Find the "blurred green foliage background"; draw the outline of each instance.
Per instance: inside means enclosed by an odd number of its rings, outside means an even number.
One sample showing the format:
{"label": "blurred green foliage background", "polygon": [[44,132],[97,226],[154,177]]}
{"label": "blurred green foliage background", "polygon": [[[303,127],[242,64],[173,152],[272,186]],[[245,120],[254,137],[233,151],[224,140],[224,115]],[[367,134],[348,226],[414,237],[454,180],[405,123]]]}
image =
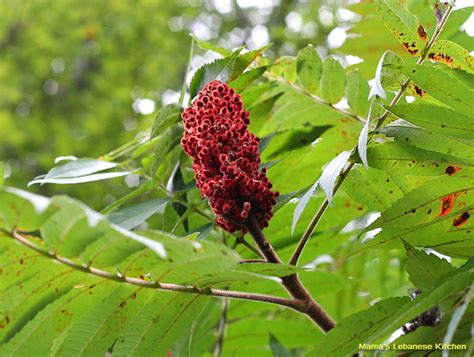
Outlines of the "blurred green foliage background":
{"label": "blurred green foliage background", "polygon": [[[230,49],[246,44],[251,50],[272,41],[269,56],[292,54],[309,43],[319,46],[319,50],[326,51],[327,37],[336,26],[346,23],[355,17],[340,9],[347,1],[289,1],[267,0],[263,1],[231,0],[126,0],[110,1],[80,0],[51,1],[39,0],[12,0],[2,2],[0,16],[0,128],[2,135],[0,142],[0,161],[6,162],[6,171],[9,184],[24,188],[26,183],[54,166],[54,158],[65,155],[81,157],[98,157],[131,139],[141,130],[148,127],[160,106],[175,99],[184,79],[191,40],[190,33],[203,40],[216,42]],[[89,184],[87,192],[75,186],[33,186],[33,190],[47,195],[64,192],[77,197],[96,207],[102,205],[104,184],[111,196],[121,196],[126,188],[122,179]],[[194,56],[191,66],[195,68],[211,58],[209,53],[201,53]]]}

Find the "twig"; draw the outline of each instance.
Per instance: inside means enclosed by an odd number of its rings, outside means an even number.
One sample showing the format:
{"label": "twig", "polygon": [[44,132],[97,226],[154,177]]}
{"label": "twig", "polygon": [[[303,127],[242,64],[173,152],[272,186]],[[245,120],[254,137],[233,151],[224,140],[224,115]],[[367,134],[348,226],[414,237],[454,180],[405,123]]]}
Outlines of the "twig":
{"label": "twig", "polygon": [[214,350],[214,357],[220,357],[222,353],[222,350],[224,341],[225,333],[227,322],[227,317],[228,305],[229,303],[227,299],[223,299],[222,304],[221,318],[220,318],[218,327],[217,332],[218,336]]}
{"label": "twig", "polygon": [[215,289],[211,288],[200,288],[192,286],[167,283],[161,283],[154,281],[149,281],[115,274],[89,266],[80,265],[68,258],[49,252],[45,251],[33,243],[15,229],[12,233],[2,230],[16,241],[48,258],[77,270],[110,280],[129,284],[146,288],[204,295],[216,297],[221,297],[235,299],[265,302],[291,308],[300,312],[306,313],[307,309],[304,302],[297,299],[289,299],[263,294],[251,293],[235,291]]}
{"label": "twig", "polygon": [[[313,217],[300,240],[291,257],[289,263],[291,265],[296,265],[301,254],[305,246],[316,226],[322,217],[329,204],[329,200],[326,198],[321,205],[316,213]],[[336,192],[354,165],[354,163],[349,163],[346,167],[341,173],[333,191],[333,195]]]}
{"label": "twig", "polygon": [[[326,333],[336,325],[331,318],[324,310],[312,297],[303,285],[296,274],[293,274],[282,278],[281,277],[283,285],[293,298],[304,302],[306,306],[306,315],[310,318]],[[268,262],[281,264],[281,260],[270,243],[265,237],[257,221],[254,216],[250,216],[248,222],[247,227],[249,232],[252,236]]]}
{"label": "twig", "polygon": [[[290,264],[296,265],[299,257],[315,228],[325,212],[328,206],[329,200],[325,199],[315,214],[300,240],[290,260]],[[426,46],[422,54],[416,63],[421,64],[423,63],[433,45],[439,36],[453,8],[450,4],[443,17],[439,23],[432,37]],[[341,173],[334,189],[333,195],[337,192],[345,178],[354,166],[354,163],[349,163]],[[390,103],[389,107],[396,105],[401,98],[412,80],[408,79],[402,84],[400,89]],[[381,127],[381,126],[389,115],[391,111],[387,109],[377,121],[375,126],[372,132]],[[357,149],[357,144],[356,144],[353,150]]]}
{"label": "twig", "polygon": [[239,244],[241,244],[250,250],[263,259],[265,259],[265,257],[262,253],[262,252],[257,249],[245,240],[245,238],[241,236],[239,236],[236,238],[236,242]]}

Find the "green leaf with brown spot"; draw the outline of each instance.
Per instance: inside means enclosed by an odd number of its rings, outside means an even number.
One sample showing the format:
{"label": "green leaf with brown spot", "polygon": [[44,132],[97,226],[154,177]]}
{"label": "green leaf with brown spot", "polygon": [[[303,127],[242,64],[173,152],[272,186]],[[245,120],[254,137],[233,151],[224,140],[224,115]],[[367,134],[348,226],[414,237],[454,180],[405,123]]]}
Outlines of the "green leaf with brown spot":
{"label": "green leaf with brown spot", "polygon": [[401,142],[391,142],[380,145],[376,144],[368,148],[367,153],[368,162],[370,166],[379,169],[383,169],[393,173],[405,175],[438,176],[454,176],[471,177],[474,173],[474,160],[467,158],[455,156],[438,152],[421,149]]}
{"label": "green leaf with brown spot", "polygon": [[[474,247],[471,230],[474,225],[472,217],[474,213],[474,181],[472,176],[467,178],[443,177],[431,180],[424,185],[410,192],[383,212],[377,220],[367,227],[366,231],[381,229],[374,239],[369,240],[360,246],[357,251],[378,248],[391,249],[402,246],[400,237],[414,246],[430,248],[457,256],[467,256],[474,254]],[[465,251],[460,251],[463,246]],[[456,250],[451,250],[452,246]]]}
{"label": "green leaf with brown spot", "polygon": [[452,136],[464,139],[470,139],[474,138],[474,130],[473,119],[447,107],[426,103],[420,103],[418,104],[398,104],[388,109],[395,115],[416,125],[437,133],[448,136]]}
{"label": "green leaf with brown spot", "polygon": [[397,0],[376,0],[377,10],[382,17],[386,26],[410,54],[414,56],[420,56],[427,38],[427,35],[423,27],[419,22],[416,16],[411,13]]}
{"label": "green leaf with brown spot", "polygon": [[418,86],[436,99],[462,114],[470,117],[474,117],[474,107],[472,98],[474,98],[474,88],[468,86],[467,82],[459,78],[453,70],[429,64],[406,66],[401,67],[401,71],[415,82]]}
{"label": "green leaf with brown spot", "polygon": [[469,73],[474,73],[474,57],[463,47],[451,41],[445,40],[437,40],[433,45],[429,53],[428,54],[428,58],[434,61],[443,63],[447,65],[452,68],[455,68],[463,70]]}

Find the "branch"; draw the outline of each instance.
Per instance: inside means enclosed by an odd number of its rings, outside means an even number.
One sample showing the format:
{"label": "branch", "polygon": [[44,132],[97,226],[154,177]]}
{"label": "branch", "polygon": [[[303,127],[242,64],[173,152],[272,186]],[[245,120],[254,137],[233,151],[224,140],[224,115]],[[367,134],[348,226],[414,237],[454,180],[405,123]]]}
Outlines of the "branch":
{"label": "branch", "polygon": [[300,312],[306,312],[305,302],[294,299],[287,299],[264,294],[260,294],[207,288],[200,288],[192,286],[167,283],[161,283],[154,281],[148,281],[136,278],[115,274],[102,270],[93,267],[81,265],[68,258],[49,252],[45,251],[33,243],[15,229],[12,233],[3,231],[16,241],[46,257],[77,270],[97,276],[106,279],[146,288],[196,294],[235,299],[265,302],[291,308]]}
{"label": "branch", "polygon": [[[306,311],[303,312],[310,318],[326,333],[336,325],[331,318],[317,302],[312,297],[301,282],[296,274],[292,274],[281,278],[283,285],[293,298],[299,301],[303,301],[306,306]],[[269,242],[264,235],[257,221],[254,216],[250,216],[248,221],[247,228],[249,232],[252,236],[268,262],[280,264],[281,260]]]}
{"label": "branch", "polygon": [[[300,240],[290,260],[289,264],[296,265],[304,247],[312,234],[315,228],[325,212],[330,203],[325,199],[315,214]],[[452,11],[453,7],[449,5],[443,17],[437,26],[432,37],[426,46],[422,54],[416,63],[421,64],[424,62],[431,48],[441,33],[444,26],[445,26],[446,22]],[[333,191],[333,196],[337,192],[345,178],[354,166],[354,163],[349,163],[341,173]],[[408,79],[402,84],[400,89],[390,103],[389,107],[396,105],[401,98],[412,80]],[[391,112],[387,109],[378,120],[372,132],[380,128]],[[357,143],[353,149],[353,150],[357,150]],[[370,137],[367,141],[370,142]]]}

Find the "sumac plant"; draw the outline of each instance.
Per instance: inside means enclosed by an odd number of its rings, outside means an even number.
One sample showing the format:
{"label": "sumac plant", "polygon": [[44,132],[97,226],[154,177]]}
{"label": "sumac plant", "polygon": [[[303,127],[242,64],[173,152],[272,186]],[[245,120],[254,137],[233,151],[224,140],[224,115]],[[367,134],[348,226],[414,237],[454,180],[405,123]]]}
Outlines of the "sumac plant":
{"label": "sumac plant", "polygon": [[[459,29],[472,12],[455,8],[454,2],[379,0],[353,4],[350,8],[363,18],[348,31],[354,33],[339,51],[322,59],[314,46],[308,45],[294,57],[286,56],[269,60],[264,49],[233,51],[194,39],[193,50],[214,51],[222,57],[197,69],[190,83],[184,85],[180,101],[161,108],[151,127],[126,144],[96,159],[68,157],[30,184],[78,184],[121,177],[138,184],[97,212],[72,198],[62,195],[49,198],[2,184],[0,191],[0,356],[119,356],[280,355],[345,356],[364,350],[366,354],[472,354],[474,238],[474,60],[467,48],[473,41]],[[348,54],[364,59],[353,66],[341,65]]]}

